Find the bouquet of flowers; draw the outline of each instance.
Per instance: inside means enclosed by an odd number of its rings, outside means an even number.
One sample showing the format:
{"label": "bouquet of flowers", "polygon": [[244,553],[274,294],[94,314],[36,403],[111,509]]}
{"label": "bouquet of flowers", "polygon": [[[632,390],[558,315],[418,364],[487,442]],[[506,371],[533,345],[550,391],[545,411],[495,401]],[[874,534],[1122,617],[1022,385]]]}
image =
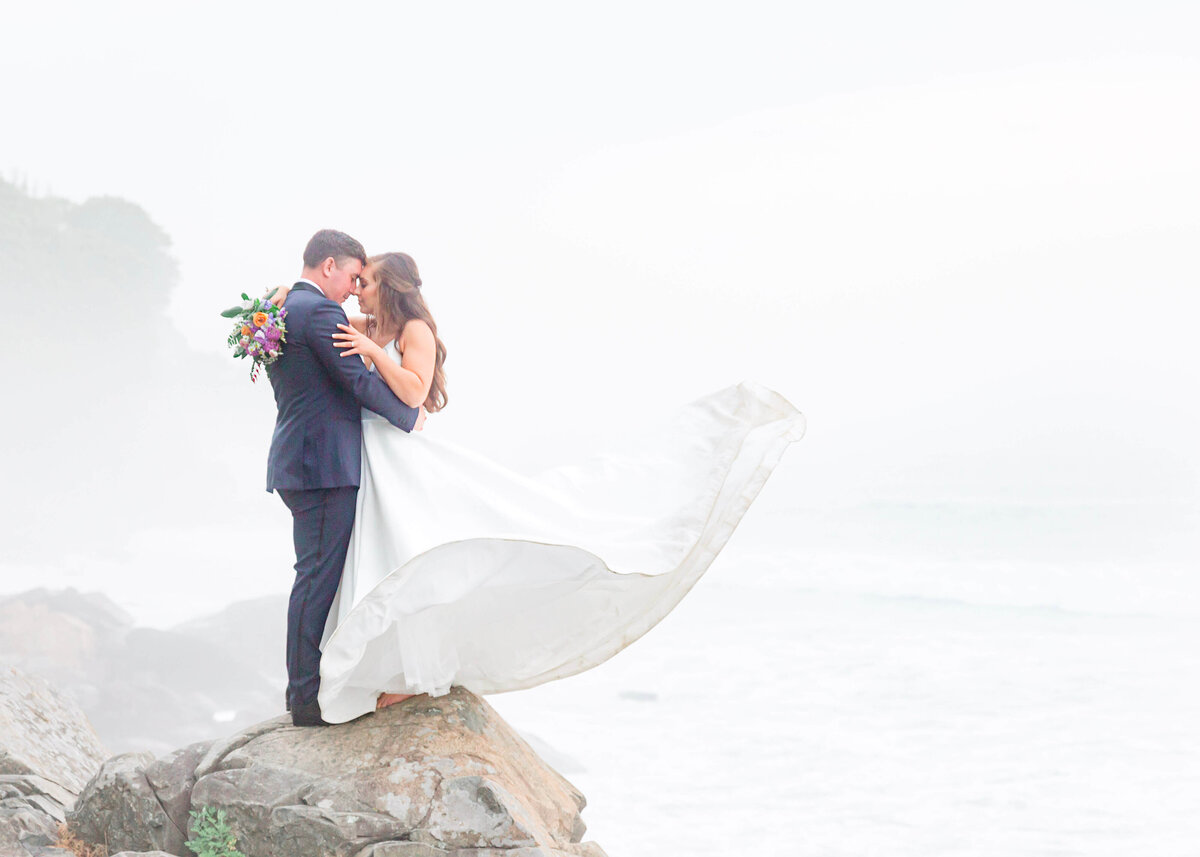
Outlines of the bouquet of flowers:
{"label": "bouquet of flowers", "polygon": [[227,344],[234,349],[233,356],[237,358],[252,357],[251,381],[255,381],[260,369],[273,363],[281,355],[283,344],[286,340],[286,310],[271,303],[270,299],[278,289],[272,289],[265,297],[252,299],[245,293],[241,294],[242,302],[222,312],[223,317],[236,319],[234,328],[227,340]]}

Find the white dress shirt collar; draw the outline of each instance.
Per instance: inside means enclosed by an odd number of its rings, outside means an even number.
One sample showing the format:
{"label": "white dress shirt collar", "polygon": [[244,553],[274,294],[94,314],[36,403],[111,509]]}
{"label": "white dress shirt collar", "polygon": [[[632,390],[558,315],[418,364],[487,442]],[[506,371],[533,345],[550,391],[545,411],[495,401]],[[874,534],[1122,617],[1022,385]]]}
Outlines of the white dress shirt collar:
{"label": "white dress shirt collar", "polygon": [[305,283],[312,286],[318,290],[322,295],[327,297],[324,291],[319,285],[312,281],[308,279],[304,278],[299,278],[297,282]]}

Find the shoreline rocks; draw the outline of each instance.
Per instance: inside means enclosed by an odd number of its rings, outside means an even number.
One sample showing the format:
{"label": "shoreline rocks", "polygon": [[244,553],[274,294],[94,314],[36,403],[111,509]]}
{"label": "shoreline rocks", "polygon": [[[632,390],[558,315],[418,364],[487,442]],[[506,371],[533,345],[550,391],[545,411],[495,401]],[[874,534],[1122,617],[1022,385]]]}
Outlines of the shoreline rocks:
{"label": "shoreline rocks", "polygon": [[223,810],[241,851],[253,857],[606,857],[598,844],[582,841],[586,828],[580,814],[586,803],[581,792],[552,768],[483,699],[459,687],[443,697],[419,696],[344,725],[297,729],[286,716],[267,720],[217,740],[192,744],[157,758],[148,751],[109,756],[77,705],[43,680],[10,667],[0,669],[0,857],[65,857],[71,853],[55,846],[64,820],[74,836],[111,854],[192,856],[185,843],[194,833],[190,812],[204,808]]}
{"label": "shoreline rocks", "polygon": [[296,728],[284,716],[261,723],[219,741],[193,745],[155,761],[147,754],[127,754],[109,759],[84,790],[68,818],[73,831],[87,842],[106,842],[112,851],[162,851],[187,856],[188,809],[222,809],[242,851],[253,857],[292,857],[299,854],[365,857],[604,857],[595,843],[582,843],[584,795],[543,761],[484,700],[459,687],[444,697],[419,696],[347,724],[320,728]]}
{"label": "shoreline rocks", "polygon": [[0,598],[0,662],[39,675],[79,704],[112,753],[149,750],[157,755],[215,736],[215,730],[237,730],[276,715],[286,682],[282,644],[285,637],[286,596],[238,602],[218,613],[169,629],[140,627],[110,599],[97,592],[32,590]]}
{"label": "shoreline rocks", "polygon": [[30,854],[35,849],[50,853],[46,848],[57,839],[58,826],[73,807],[80,792],[108,754],[78,706],[44,680],[11,667],[0,668],[0,854]]}

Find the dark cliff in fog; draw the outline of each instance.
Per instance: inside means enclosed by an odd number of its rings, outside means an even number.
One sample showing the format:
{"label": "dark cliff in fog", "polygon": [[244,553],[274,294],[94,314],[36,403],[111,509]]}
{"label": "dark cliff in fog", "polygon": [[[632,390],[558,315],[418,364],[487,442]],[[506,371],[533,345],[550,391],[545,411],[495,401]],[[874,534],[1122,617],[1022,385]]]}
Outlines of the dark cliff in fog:
{"label": "dark cliff in fog", "polygon": [[[246,494],[259,485],[260,453],[269,437],[270,394],[262,383],[253,386],[216,354],[198,354],[179,340],[169,316],[169,300],[180,279],[167,234],[138,205],[115,197],[101,197],[78,203],[52,197],[34,197],[11,183],[0,181],[0,287],[8,301],[2,341],[4,421],[0,421],[0,480],[6,495],[0,506],[5,519],[2,561],[17,564],[39,564],[56,552],[102,553],[124,546],[130,534],[146,527],[180,524],[204,525],[222,494]],[[243,428],[231,413],[248,407],[254,414]],[[244,285],[230,284],[231,299]]]}

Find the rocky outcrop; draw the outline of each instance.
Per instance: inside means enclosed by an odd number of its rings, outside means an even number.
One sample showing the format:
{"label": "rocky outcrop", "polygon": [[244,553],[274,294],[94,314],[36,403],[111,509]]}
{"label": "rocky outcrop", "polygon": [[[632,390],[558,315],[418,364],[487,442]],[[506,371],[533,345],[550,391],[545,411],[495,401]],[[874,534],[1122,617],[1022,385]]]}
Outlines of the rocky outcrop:
{"label": "rocky outcrop", "polygon": [[163,849],[176,854],[190,854],[183,847],[188,837],[189,812],[191,807],[191,796],[195,782],[195,771],[200,760],[206,755],[213,743],[209,741],[190,745],[150,764],[145,769],[146,780],[166,818],[163,841]]}
{"label": "rocky outcrop", "polygon": [[325,728],[295,728],[284,718],[269,720],[210,745],[194,745],[156,761],[145,755],[128,754],[110,759],[88,785],[70,818],[72,830],[87,841],[106,842],[110,850],[154,851],[186,855],[187,809],[223,809],[242,851],[255,857],[292,857],[301,853],[350,857],[604,857],[598,845],[581,842],[585,827],[579,814],[585,802],[581,793],[551,768],[482,699],[460,688],[441,698],[420,696],[348,724]]}
{"label": "rocky outcrop", "polygon": [[214,724],[227,731],[247,726],[278,713],[286,680],[281,642],[285,637],[286,595],[236,604],[215,615],[170,630],[136,627],[132,618],[103,594],[38,589],[0,598],[0,662],[37,674],[78,702],[103,740],[116,752],[149,750],[157,754],[215,735]]}
{"label": "rocky outcrop", "polygon": [[148,782],[144,769],[155,761],[151,753],[130,753],[116,756],[108,760],[88,785],[70,818],[71,831],[86,842],[105,845],[109,851],[162,849],[169,818]]}
{"label": "rocky outcrop", "polygon": [[0,669],[0,854],[31,854],[33,849],[47,846],[55,840],[58,826],[75,803],[77,795],[108,754],[78,706],[42,679],[9,667]]}
{"label": "rocky outcrop", "polygon": [[78,706],[41,678],[8,667],[0,670],[0,775],[35,775],[73,793],[78,793],[108,754]]}
{"label": "rocky outcrop", "polygon": [[151,753],[134,753],[118,755],[106,761],[89,784],[70,819],[71,830],[86,842],[103,843],[111,850],[165,850],[173,854],[191,855],[183,846],[188,837],[188,816],[196,766],[213,742],[205,742],[189,746],[156,761]]}

